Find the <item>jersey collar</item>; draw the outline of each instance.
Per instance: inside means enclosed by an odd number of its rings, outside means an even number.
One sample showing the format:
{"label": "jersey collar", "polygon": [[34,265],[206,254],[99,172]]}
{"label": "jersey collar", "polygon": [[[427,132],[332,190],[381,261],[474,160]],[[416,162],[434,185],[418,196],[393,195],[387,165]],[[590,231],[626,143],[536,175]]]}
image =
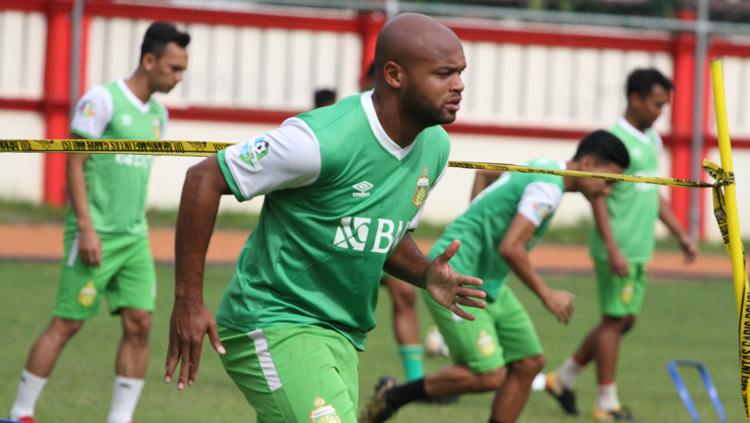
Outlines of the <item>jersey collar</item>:
{"label": "jersey collar", "polygon": [[124,81],[125,80],[121,78],[117,80],[118,86],[121,90],[125,96],[131,103],[137,109],[143,113],[147,113],[150,108],[150,103],[143,103],[127,86]]}
{"label": "jersey collar", "polygon": [[381,124],[376,114],[372,98],[373,91],[371,90],[361,94],[360,98],[362,106],[368,119],[372,132],[385,150],[399,160],[402,160],[411,150],[415,143],[411,143],[409,146],[402,148],[388,136]]}
{"label": "jersey collar", "polygon": [[622,116],[619,120],[618,125],[622,127],[625,131],[629,133],[645,144],[650,144],[650,139],[647,133],[643,132],[636,128]]}

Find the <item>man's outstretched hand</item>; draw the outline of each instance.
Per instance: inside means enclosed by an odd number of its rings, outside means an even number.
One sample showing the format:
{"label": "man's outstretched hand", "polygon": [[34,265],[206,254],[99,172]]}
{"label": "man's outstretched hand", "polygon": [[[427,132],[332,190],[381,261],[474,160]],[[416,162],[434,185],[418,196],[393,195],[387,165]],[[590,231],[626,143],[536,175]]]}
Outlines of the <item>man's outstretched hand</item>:
{"label": "man's outstretched hand", "polygon": [[469,320],[474,320],[474,316],[461,308],[459,304],[473,307],[484,308],[486,303],[481,299],[485,298],[485,292],[469,286],[481,286],[483,281],[477,278],[458,274],[448,263],[458,250],[460,246],[460,241],[454,240],[443,253],[436,257],[430,264],[425,273],[425,288],[434,300],[462,318]]}

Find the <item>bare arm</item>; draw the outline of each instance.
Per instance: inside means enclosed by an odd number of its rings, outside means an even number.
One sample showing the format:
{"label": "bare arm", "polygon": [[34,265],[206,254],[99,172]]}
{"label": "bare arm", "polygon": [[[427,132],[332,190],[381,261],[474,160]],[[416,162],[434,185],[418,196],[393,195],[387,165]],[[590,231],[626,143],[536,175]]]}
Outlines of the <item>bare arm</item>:
{"label": "bare arm", "polygon": [[213,229],[221,195],[229,193],[229,189],[219,168],[216,157],[211,157],[188,169],[179,206],[175,244],[175,298],[171,316],[169,342],[166,363],[165,381],[170,383],[177,364],[181,362],[178,389],[183,389],[186,383],[191,386],[194,382],[199,368],[201,349],[204,337],[207,333],[214,350],[223,355],[225,350],[219,341],[214,318],[203,300],[203,278],[206,253]]}
{"label": "bare arm", "polygon": [[660,195],[659,198],[659,218],[667,227],[672,235],[677,238],[684,255],[686,263],[694,261],[698,254],[698,250],[695,243],[682,228],[673,213],[668,201],[664,196]]}
{"label": "bare arm", "polygon": [[[85,164],[89,157],[89,154],[68,154],[66,158],[66,177],[67,189],[71,204],[72,209],[76,217],[78,228],[78,253],[83,263],[89,266],[99,266],[101,260],[102,248],[100,239],[93,226],[88,206],[88,194],[85,182],[85,175],[84,170]],[[71,138],[80,138],[72,134]]]}
{"label": "bare arm", "polygon": [[515,216],[498,247],[498,251],[500,255],[514,272],[540,299],[550,312],[556,316],[559,321],[566,323],[572,318],[574,296],[569,292],[561,290],[554,290],[549,287],[532,265],[526,246],[531,239],[536,228],[532,222],[520,213]]}
{"label": "bare arm", "polygon": [[458,304],[476,307],[485,307],[485,302],[473,298],[484,298],[485,292],[463,285],[482,285],[482,280],[472,277],[460,275],[454,271],[448,263],[458,250],[460,245],[459,241],[455,241],[440,255],[432,262],[420,251],[410,234],[406,234],[386,262],[384,270],[396,277],[421,288],[425,288],[437,302],[463,318],[474,321],[474,316],[460,308]]}
{"label": "bare arm", "polygon": [[628,276],[630,272],[627,260],[617,244],[612,231],[607,207],[604,195],[589,199],[591,205],[596,227],[604,243],[607,250],[610,269],[615,275],[622,276]]}
{"label": "bare arm", "polygon": [[502,171],[484,170],[476,170],[474,181],[472,187],[470,200],[472,200],[482,191],[496,180],[497,180],[502,173]]}

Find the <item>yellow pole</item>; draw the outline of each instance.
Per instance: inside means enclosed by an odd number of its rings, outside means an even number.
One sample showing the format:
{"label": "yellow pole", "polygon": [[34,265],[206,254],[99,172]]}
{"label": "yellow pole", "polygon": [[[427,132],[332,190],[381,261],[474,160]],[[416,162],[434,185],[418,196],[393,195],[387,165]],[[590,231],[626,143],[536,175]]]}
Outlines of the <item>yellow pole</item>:
{"label": "yellow pole", "polygon": [[[736,304],[736,308],[739,318],[740,375],[742,395],[745,408],[746,417],[750,422],[750,411],[748,407],[750,399],[748,395],[748,382],[750,378],[750,301],[748,301],[749,287],[747,273],[745,269],[744,250],[741,237],[736,198],[736,181],[724,186],[725,207],[728,236],[728,250],[732,266]],[[734,177],[733,166],[727,116],[722,68],[721,60],[711,60],[711,72],[718,138],[718,144],[721,161],[721,167],[730,178]]]}
{"label": "yellow pole", "polygon": [[[729,252],[734,278],[734,284],[738,315],[740,311],[740,306],[748,276],[744,272],[743,265],[744,261],[742,243],[739,226],[736,198],[736,184],[729,184],[724,187],[726,205],[727,221],[729,240]],[[721,166],[727,174],[733,175],[733,162],[731,152],[731,146],[728,129],[728,124],[722,68],[722,62],[718,60],[711,60],[711,69],[718,136],[718,144],[721,162]]]}

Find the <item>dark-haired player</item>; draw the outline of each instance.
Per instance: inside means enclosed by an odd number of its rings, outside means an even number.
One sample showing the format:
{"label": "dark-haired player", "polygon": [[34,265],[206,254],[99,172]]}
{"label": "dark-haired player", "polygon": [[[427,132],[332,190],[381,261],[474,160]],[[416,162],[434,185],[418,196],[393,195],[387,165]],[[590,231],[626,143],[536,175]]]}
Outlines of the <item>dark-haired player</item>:
{"label": "dark-haired player", "polygon": [[[485,309],[463,307],[477,317],[474,321],[459,319],[449,310],[442,310],[427,295],[423,297],[449,348],[453,364],[418,380],[399,385],[390,377],[381,378],[371,399],[360,418],[361,423],[383,422],[402,406],[414,401],[478,392],[497,392],[491,408],[489,422],[516,422],[528,397],[532,381],[544,364],[541,345],[529,316],[506,283],[511,270],[536,294],[551,313],[565,324],[573,313],[573,295],[567,292],[550,288],[532,266],[528,252],[545,233],[564,192],[580,192],[590,199],[598,198],[609,191],[611,183],[602,179],[566,177],[555,175],[505,172],[474,199],[468,209],[448,226],[429,254],[435,257],[452,239],[461,239],[462,247],[450,262],[456,271],[483,279],[487,302]],[[531,161],[529,165],[545,168],[620,173],[629,165],[628,153],[623,144],[611,133],[600,130],[591,133],[582,139],[573,158],[565,163],[543,160]]]}
{"label": "dark-haired player", "polygon": [[[96,314],[102,301],[106,297],[110,313],[119,314],[122,320],[123,334],[117,354],[113,397],[107,423],[130,423],[144,383],[148,354],[148,341],[156,290],[155,272],[148,240],[145,210],[148,180],[152,161],[151,156],[120,154],[74,154],[67,158],[67,181],[70,204],[65,230],[65,251],[57,302],[52,320],[33,346],[22,374],[16,398],[11,411],[11,417],[26,423],[34,422],[33,416],[35,404],[64,346],[78,331],[86,320]],[[181,79],[188,60],[186,48],[190,41],[189,35],[164,22],[155,22],[147,30],[142,43],[139,65],[131,77],[92,87],[78,102],[71,125],[72,137],[88,139],[162,139],[167,122],[167,111],[151,95],[157,92],[169,92]]]}
{"label": "dark-haired player", "polygon": [[[604,421],[632,421],[632,413],[619,402],[615,377],[620,338],[633,327],[643,301],[646,285],[646,265],[652,257],[655,239],[654,228],[658,217],[678,240],[688,262],[692,261],[698,253],[694,243],[682,229],[671,211],[668,200],[661,196],[657,185],[623,183],[616,185],[608,196],[591,202],[596,226],[590,237],[590,253],[594,261],[602,319],[588,334],[575,353],[547,377],[547,391],[558,399],[567,414],[579,414],[573,390],[581,369],[593,360],[597,368],[597,398],[593,413],[594,420]],[[671,81],[655,69],[636,69],[627,77],[626,90],[627,105],[624,115],[611,131],[620,139],[627,148],[631,161],[623,173],[633,175],[658,176],[658,156],[663,143],[652,126],[670,100],[673,87]]]}

